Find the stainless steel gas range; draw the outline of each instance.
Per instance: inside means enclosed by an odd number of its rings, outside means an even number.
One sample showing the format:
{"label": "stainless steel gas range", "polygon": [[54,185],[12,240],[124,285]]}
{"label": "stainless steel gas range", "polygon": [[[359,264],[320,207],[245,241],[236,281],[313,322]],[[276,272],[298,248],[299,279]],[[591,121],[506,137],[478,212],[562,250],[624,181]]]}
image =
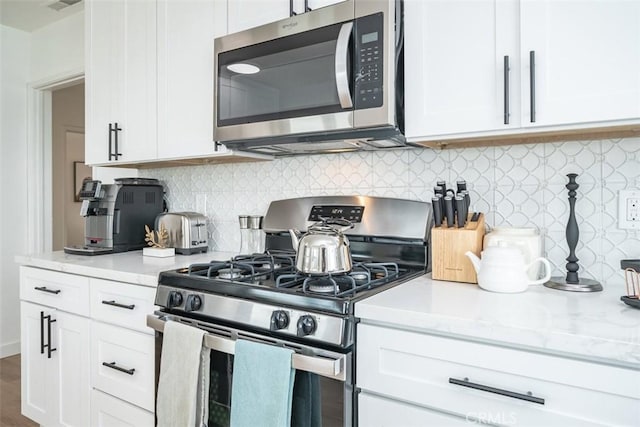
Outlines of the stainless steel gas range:
{"label": "stainless steel gas range", "polygon": [[[430,271],[429,231],[432,224],[431,207],[428,203],[399,199],[359,196],[322,196],[272,201],[264,218],[265,252],[258,254],[243,254],[228,260],[215,260],[205,264],[194,264],[187,268],[160,273],[155,302],[161,309],[146,322],[157,331],[160,345],[165,321],[172,320],[208,331],[205,340],[212,348],[212,373],[215,363],[228,364],[221,371],[227,384],[211,404],[218,413],[230,406],[231,361],[236,339],[248,339],[291,348],[296,351],[291,363],[298,370],[318,375],[322,426],[357,426],[354,354],[357,350],[355,306],[361,300]],[[302,274],[296,267],[296,255],[289,230],[296,229],[303,232],[320,220],[345,219],[354,225],[346,232],[353,264],[350,271],[337,274]],[[223,416],[216,420],[210,419],[209,426],[225,425]]]}

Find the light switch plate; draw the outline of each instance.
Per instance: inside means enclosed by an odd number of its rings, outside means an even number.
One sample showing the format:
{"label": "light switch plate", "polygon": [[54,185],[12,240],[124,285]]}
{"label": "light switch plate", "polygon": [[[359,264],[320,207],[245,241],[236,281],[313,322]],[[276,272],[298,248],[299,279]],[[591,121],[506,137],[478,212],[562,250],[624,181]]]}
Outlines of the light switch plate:
{"label": "light switch plate", "polygon": [[618,229],[640,229],[640,191],[634,190],[620,190],[618,198],[619,203],[618,214]]}

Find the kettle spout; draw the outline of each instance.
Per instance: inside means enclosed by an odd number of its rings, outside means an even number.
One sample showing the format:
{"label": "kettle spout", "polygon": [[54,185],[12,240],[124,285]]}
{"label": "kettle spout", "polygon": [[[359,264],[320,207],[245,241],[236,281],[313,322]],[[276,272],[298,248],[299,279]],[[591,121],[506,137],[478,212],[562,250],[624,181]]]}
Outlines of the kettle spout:
{"label": "kettle spout", "polygon": [[301,234],[298,230],[294,229],[290,229],[288,230],[290,235],[293,249],[297,254],[298,251],[298,247],[301,236]]}
{"label": "kettle spout", "polygon": [[476,274],[478,274],[480,269],[481,262],[480,258],[472,252],[468,250],[465,254],[470,260],[475,270]]}

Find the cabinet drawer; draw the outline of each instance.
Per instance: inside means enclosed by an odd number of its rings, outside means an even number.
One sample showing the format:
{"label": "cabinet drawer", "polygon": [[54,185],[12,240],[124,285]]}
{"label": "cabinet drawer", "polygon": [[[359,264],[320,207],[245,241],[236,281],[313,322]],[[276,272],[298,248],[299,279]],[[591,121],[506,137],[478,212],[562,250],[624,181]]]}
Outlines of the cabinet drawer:
{"label": "cabinet drawer", "polygon": [[141,286],[99,279],[91,279],[90,286],[91,314],[94,319],[136,330],[152,335],[154,331],[146,326],[146,315],[153,313],[154,307],[155,288]]}
{"label": "cabinet drawer", "polygon": [[91,378],[93,387],[150,411],[154,410],[155,372],[154,336],[141,333],[94,321],[92,325],[91,350]]}
{"label": "cabinet drawer", "polygon": [[[634,425],[640,417],[640,371],[518,350],[362,324],[358,327],[357,376],[356,385],[362,389],[452,413],[473,420],[522,425]],[[532,397],[542,398],[544,402],[534,403]],[[480,385],[479,389],[471,388],[471,383]]]}
{"label": "cabinet drawer", "polygon": [[152,427],[156,424],[154,414],[109,395],[93,389],[91,395],[91,426],[96,427]]}
{"label": "cabinet drawer", "polygon": [[362,392],[358,396],[358,425],[369,427],[421,427],[430,426],[445,427],[468,426],[473,425],[466,419],[398,401],[392,400]]}
{"label": "cabinet drawer", "polygon": [[70,274],[29,267],[20,266],[20,299],[56,308],[61,310],[89,317],[89,278]]}

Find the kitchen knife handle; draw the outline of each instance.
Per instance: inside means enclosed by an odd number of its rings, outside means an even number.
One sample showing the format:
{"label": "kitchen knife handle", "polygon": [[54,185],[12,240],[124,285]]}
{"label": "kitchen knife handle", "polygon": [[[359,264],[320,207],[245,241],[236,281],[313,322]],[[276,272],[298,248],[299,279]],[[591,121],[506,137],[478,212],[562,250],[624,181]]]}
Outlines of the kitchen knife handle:
{"label": "kitchen knife handle", "polygon": [[447,197],[444,197],[445,208],[445,212],[447,223],[447,227],[453,227],[454,223],[454,218],[453,201],[451,197],[449,196],[445,196]]}
{"label": "kitchen knife handle", "polygon": [[535,95],[536,91],[535,86],[535,51],[530,51],[529,57],[530,61],[530,122],[533,123],[536,121],[535,113],[536,115],[535,106]]}
{"label": "kitchen knife handle", "polygon": [[460,196],[456,196],[455,199],[455,209],[456,211],[458,228],[462,228],[465,226],[466,218],[465,214],[464,197]]}
{"label": "kitchen knife handle", "polygon": [[458,193],[467,190],[466,181],[464,180],[460,180],[456,182],[457,190]]}
{"label": "kitchen knife handle", "polygon": [[437,197],[433,197],[432,200],[432,206],[434,218],[434,223],[435,227],[440,227],[442,224],[442,209],[440,199]]}
{"label": "kitchen knife handle", "polygon": [[509,60],[509,56],[505,54],[504,59],[504,124],[507,125],[509,124],[510,108],[509,101],[510,97],[509,86],[510,86],[509,81],[510,73]]}

